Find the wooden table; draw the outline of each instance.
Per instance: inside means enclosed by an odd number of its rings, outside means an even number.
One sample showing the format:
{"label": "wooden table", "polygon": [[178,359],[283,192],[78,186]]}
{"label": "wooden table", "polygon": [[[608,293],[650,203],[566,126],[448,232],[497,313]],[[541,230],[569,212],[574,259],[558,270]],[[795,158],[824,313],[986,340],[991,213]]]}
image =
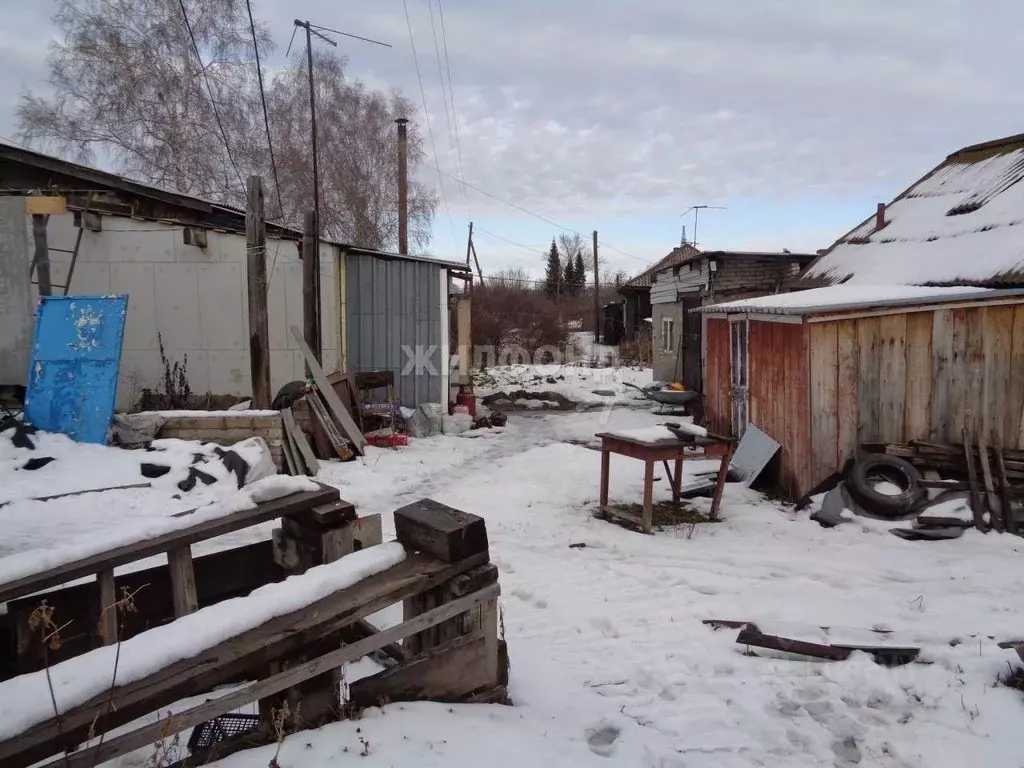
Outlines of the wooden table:
{"label": "wooden table", "polygon": [[[599,506],[602,514],[608,514],[608,504],[610,473],[610,458],[613,453],[645,461],[642,527],[643,533],[650,533],[652,529],[654,468],[657,462],[662,462],[670,482],[674,502],[679,503],[682,491],[682,468],[684,459],[705,459],[714,457],[706,451],[709,446],[724,446],[713,495],[710,515],[713,519],[719,510],[726,477],[735,444],[735,440],[714,438],[694,438],[693,442],[685,442],[673,436],[651,440],[614,433],[597,433],[597,437],[601,438],[601,469]],[[670,459],[674,464],[674,472],[669,466]]]}

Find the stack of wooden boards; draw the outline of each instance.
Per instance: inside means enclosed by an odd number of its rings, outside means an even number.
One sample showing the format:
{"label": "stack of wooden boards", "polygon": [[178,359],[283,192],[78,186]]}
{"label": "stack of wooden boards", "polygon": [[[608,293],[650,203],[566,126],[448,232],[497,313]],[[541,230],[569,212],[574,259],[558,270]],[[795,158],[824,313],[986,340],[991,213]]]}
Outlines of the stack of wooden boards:
{"label": "stack of wooden boards", "polygon": [[[925,479],[920,483],[923,487],[954,491],[968,491],[975,527],[979,530],[1024,534],[1024,451],[989,445],[984,437],[964,428],[964,443],[955,445],[921,440],[912,441],[908,444],[864,444],[862,448],[903,458],[925,472]],[[929,478],[929,470],[959,477],[964,480],[940,480],[936,474]]]}
{"label": "stack of wooden boards", "polygon": [[[339,396],[297,327],[292,325],[291,330],[303,355],[313,381],[311,389],[301,400],[308,405],[310,418],[320,427],[330,446],[332,454],[344,461],[364,454],[367,440]],[[314,450],[290,408],[282,410],[285,468],[292,475],[315,475],[320,467]]]}

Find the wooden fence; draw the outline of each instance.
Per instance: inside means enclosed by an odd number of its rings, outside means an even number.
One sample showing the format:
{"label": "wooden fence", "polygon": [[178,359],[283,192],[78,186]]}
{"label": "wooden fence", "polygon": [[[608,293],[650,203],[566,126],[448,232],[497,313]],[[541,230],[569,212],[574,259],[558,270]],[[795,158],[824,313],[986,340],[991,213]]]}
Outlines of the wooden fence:
{"label": "wooden fence", "polygon": [[[497,631],[497,568],[490,563],[484,520],[426,499],[395,512],[397,540],[406,553],[399,563],[227,639],[143,677],[122,683],[0,742],[0,768],[21,768],[53,757],[46,765],[87,768],[146,746],[250,703],[259,702],[260,726],[244,745],[273,741],[273,714],[287,713],[284,726],[291,731],[338,719],[351,709],[395,701],[419,699],[446,701],[502,700],[505,694],[504,646]],[[246,558],[261,561],[254,573],[316,580],[303,571],[381,545],[380,516],[358,518],[352,505],[338,499],[337,490],[323,486],[319,491],[297,494],[103,554],[0,586],[0,600],[11,600],[21,646],[28,654],[30,632],[21,626],[41,600],[28,594],[90,574],[97,574],[97,582],[42,595],[57,610],[86,595],[100,600],[96,608],[102,618],[93,643],[111,643],[126,639],[125,622],[118,622],[116,567],[165,551],[169,559],[163,575],[172,599],[147,602],[148,617],[133,628],[145,636],[145,624],[158,625],[198,609],[201,595],[212,603],[253,583],[207,568],[193,568],[189,547],[195,542],[279,517],[283,521],[269,549],[265,544],[243,548]],[[82,743],[226,683],[245,683],[238,689],[172,716],[151,718],[146,725],[78,750]],[[340,697],[341,667],[375,651],[382,651],[393,660],[381,673],[353,682],[344,703]],[[403,622],[380,631],[367,622],[367,617],[395,603],[403,603]],[[87,631],[71,653],[90,654]],[[211,582],[227,577],[229,587],[218,591]],[[17,680],[0,683],[0,697]]]}

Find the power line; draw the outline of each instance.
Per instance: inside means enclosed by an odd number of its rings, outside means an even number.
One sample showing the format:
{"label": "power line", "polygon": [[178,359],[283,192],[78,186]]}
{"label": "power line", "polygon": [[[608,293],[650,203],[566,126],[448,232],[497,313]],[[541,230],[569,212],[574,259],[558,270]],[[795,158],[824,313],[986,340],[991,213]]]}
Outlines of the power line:
{"label": "power line", "polygon": [[[284,215],[282,198],[271,134],[259,52],[256,32],[253,17],[250,0],[245,0],[250,24],[250,28],[254,47],[255,59],[260,94],[270,158],[278,205],[278,218],[283,219]],[[271,274],[274,272],[272,267]]]}
{"label": "power line", "polygon": [[[580,230],[566,226],[484,190],[470,183],[442,171],[438,167],[438,173],[451,179],[478,193],[502,203],[559,229],[580,235]],[[621,255],[646,263],[650,263],[650,261],[621,250],[599,239],[599,244]]]}
{"label": "power line", "polygon": [[440,189],[449,222],[452,239],[455,240],[454,227],[442,177],[444,175],[440,168],[440,162],[431,126],[423,82],[418,60],[408,8],[408,0],[403,0],[403,3],[413,58],[424,111],[424,117],[427,127],[432,153],[435,163],[435,168],[438,174]]}
{"label": "power line", "polygon": [[484,229],[476,225],[474,231],[524,249],[536,254],[544,255],[546,251],[546,247],[533,247],[510,239]]}
{"label": "power line", "polygon": [[222,122],[206,69],[191,26],[183,0],[178,0],[183,16],[185,25],[191,40],[207,90],[216,121],[224,143],[227,156],[236,174],[241,189],[245,191],[245,183],[231,153],[227,135]]}
{"label": "power line", "polygon": [[[443,21],[443,13],[440,0],[438,0],[438,10],[441,22],[442,36],[444,43],[444,66],[447,71],[448,83],[448,96],[445,100],[445,77],[442,67],[441,55],[438,47],[437,32],[431,0],[428,0],[428,9],[430,13],[432,31],[442,93],[448,125],[450,146],[454,151],[458,171],[460,179],[464,178],[464,167],[463,167],[452,83],[451,72]],[[467,218],[469,218],[468,200],[464,186],[460,186]],[[448,108],[448,100],[451,100],[451,109]]]}

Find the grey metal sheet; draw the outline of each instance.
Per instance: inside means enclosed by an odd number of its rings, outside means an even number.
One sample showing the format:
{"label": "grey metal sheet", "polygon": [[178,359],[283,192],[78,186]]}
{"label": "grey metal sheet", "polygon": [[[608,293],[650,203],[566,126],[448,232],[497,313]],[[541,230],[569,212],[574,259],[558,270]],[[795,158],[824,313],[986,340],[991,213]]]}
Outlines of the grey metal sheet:
{"label": "grey metal sheet", "polygon": [[397,394],[403,405],[414,406],[428,402],[442,402],[442,367],[441,280],[445,270],[441,266],[424,262],[387,259],[366,255],[349,254],[346,259],[349,364],[354,372],[390,370],[395,373]]}
{"label": "grey metal sheet", "polygon": [[779,443],[752,423],[748,423],[731,461],[731,466],[741,473],[744,485],[749,486],[753,484],[775,454],[782,447]]}

